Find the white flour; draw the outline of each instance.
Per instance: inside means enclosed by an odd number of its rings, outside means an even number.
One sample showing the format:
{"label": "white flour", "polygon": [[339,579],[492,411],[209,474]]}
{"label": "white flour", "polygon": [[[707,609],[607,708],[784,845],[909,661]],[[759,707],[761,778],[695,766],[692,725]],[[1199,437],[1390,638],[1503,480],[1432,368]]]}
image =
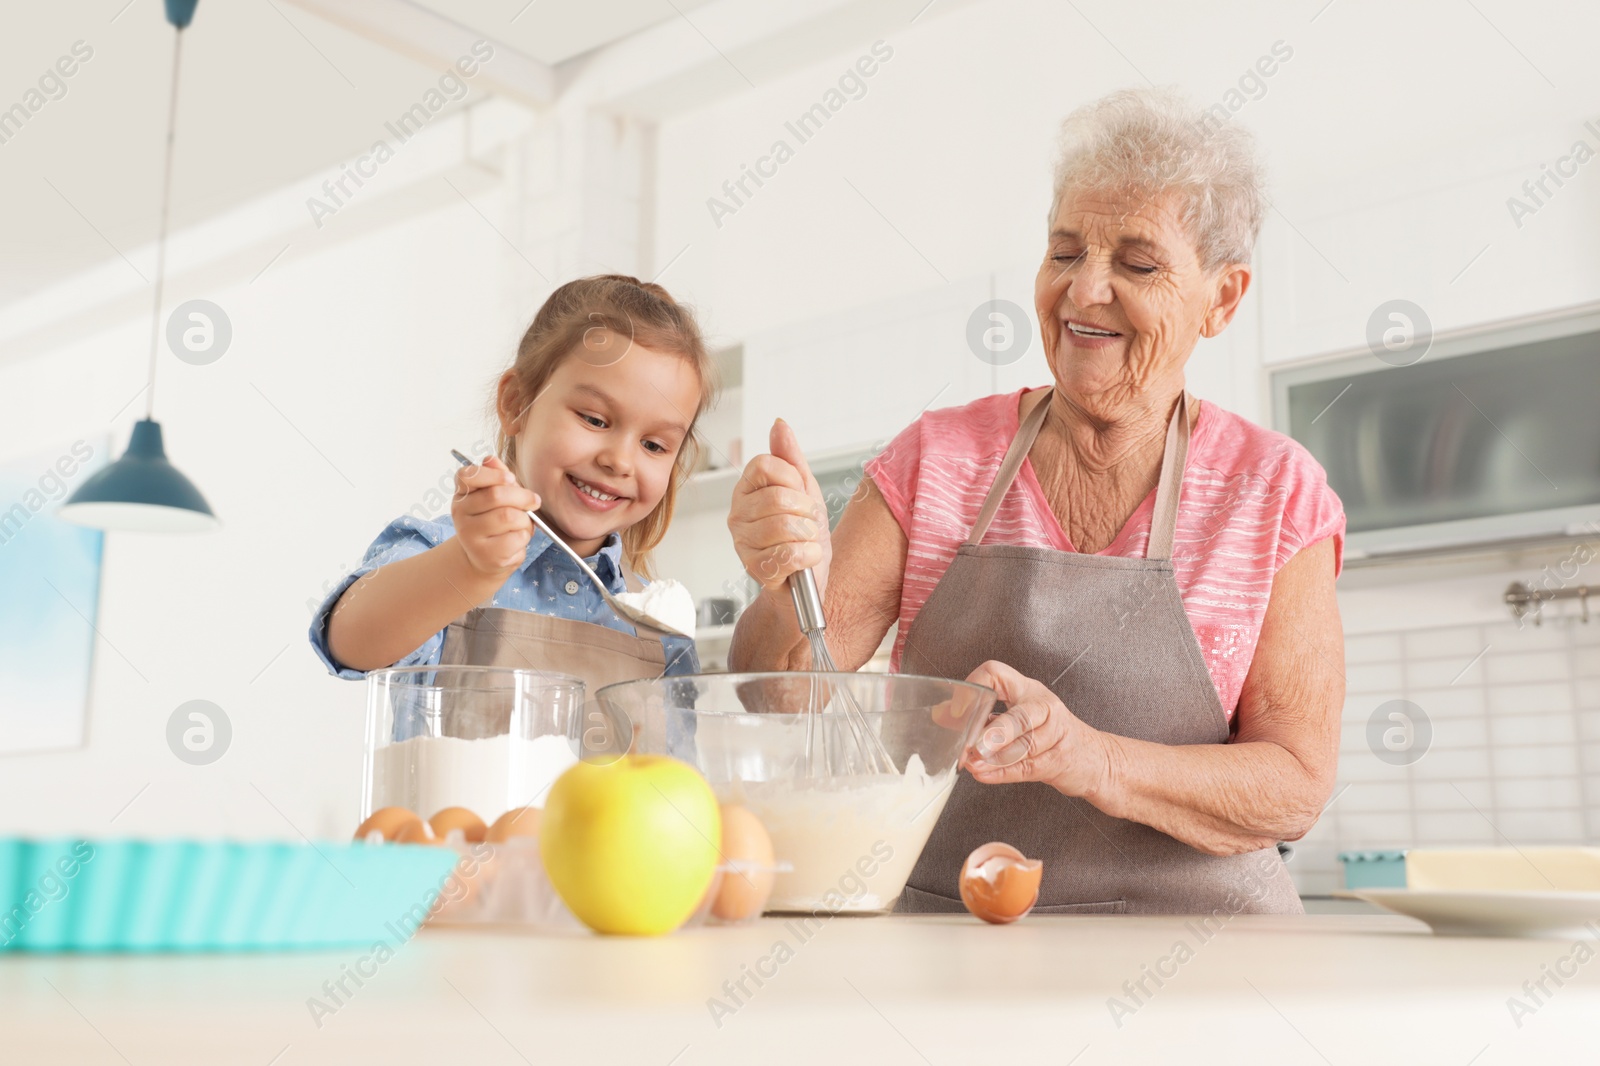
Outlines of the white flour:
{"label": "white flour", "polygon": [[627,606],[641,611],[650,618],[688,636],[693,636],[696,629],[696,611],[692,596],[684,585],[674,579],[662,579],[651,582],[639,593],[623,593],[616,596],[617,600]]}
{"label": "white flour", "polygon": [[[717,788],[720,800],[745,806],[760,819],[772,839],[775,858],[793,864],[792,872],[777,874],[768,910],[811,911],[827,908],[848,912],[884,910],[899,896],[943,808],[943,800],[956,779],[953,771],[940,778],[927,775],[920,757],[913,754],[903,776],[878,775],[828,778],[812,782],[793,778],[763,782],[732,782]],[[841,908],[824,902],[831,892],[846,899]]]}
{"label": "white flour", "polygon": [[447,806],[465,807],[489,824],[509,809],[524,806],[543,807],[550,784],[577,759],[565,736],[545,736],[529,739],[505,735],[469,741],[450,737],[416,737],[381,747],[374,756],[372,807],[402,806],[426,819]]}

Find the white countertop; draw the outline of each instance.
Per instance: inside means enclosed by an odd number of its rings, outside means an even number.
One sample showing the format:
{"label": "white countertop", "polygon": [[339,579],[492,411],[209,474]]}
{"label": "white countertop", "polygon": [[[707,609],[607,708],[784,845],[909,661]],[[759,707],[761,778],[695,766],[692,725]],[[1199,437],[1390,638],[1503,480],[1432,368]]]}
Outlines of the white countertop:
{"label": "white countertop", "polygon": [[[673,1064],[719,1063],[1096,1064],[1199,1062],[1298,1064],[1594,1062],[1595,1021],[1600,1018],[1600,960],[1585,963],[1517,1026],[1506,1004],[1524,985],[1574,951],[1567,941],[1434,938],[1420,923],[1398,917],[1335,914],[1298,917],[1238,916],[1203,940],[1189,919],[1103,916],[1036,917],[1010,927],[989,927],[964,916],[833,918],[803,939],[780,918],[647,940],[426,928],[356,988],[341,1007],[325,997],[321,986],[361,959],[363,951],[253,956],[0,956],[0,1046],[6,1063],[258,1064],[359,1063],[500,1064],[566,1062]],[[1173,974],[1139,1003],[1122,987],[1149,967]],[[771,975],[737,1005],[721,987],[758,967]],[[307,1002],[313,995],[338,1008],[316,1025]],[[714,995],[735,1010],[714,1023],[707,999]],[[1108,1001],[1113,995],[1133,1010],[1114,1020]],[[1192,958],[1172,954],[1181,940]]]}

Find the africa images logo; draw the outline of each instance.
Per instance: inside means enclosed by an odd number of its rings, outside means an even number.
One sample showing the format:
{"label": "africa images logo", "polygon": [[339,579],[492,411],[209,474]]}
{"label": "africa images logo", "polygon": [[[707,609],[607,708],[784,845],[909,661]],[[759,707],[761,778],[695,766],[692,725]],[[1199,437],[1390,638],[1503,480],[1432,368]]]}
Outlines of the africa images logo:
{"label": "africa images logo", "polygon": [[29,120],[49,103],[64,98],[69,92],[68,80],[94,56],[94,49],[84,40],[73,42],[69,55],[62,55],[37,78],[37,88],[27,88],[20,100],[7,108],[0,108],[0,144],[5,144],[18,135]]}
{"label": "africa images logo", "polygon": [[[307,199],[306,206],[317,229],[322,228],[325,218],[333,216],[349,202],[368,179],[375,177],[379,167],[394,158],[397,147],[404,144],[421,131],[448,102],[463,99],[469,92],[467,81],[476,75],[494,56],[493,46],[480,39],[471,46],[471,54],[462,56],[438,78],[438,88],[429,88],[418,103],[414,104],[391,122],[385,122],[385,129],[396,139],[392,145],[385,137],[377,139],[367,152],[340,168],[340,175],[324,182],[322,188],[326,200],[315,196]],[[348,188],[346,183],[354,183],[355,190]]]}
{"label": "africa images logo", "polygon": [[794,139],[794,145],[785,137],[776,138],[766,154],[757,158],[753,167],[742,163],[740,176],[723,182],[721,190],[725,198],[709,197],[705,204],[718,230],[722,227],[724,217],[736,214],[755,194],[749,186],[752,181],[757,189],[777,175],[780,167],[795,157],[797,145],[802,145],[816,136],[831,117],[841,111],[849,101],[862,99],[868,93],[868,82],[894,54],[893,47],[878,39],[870,48],[870,55],[863,55],[837,79],[836,86],[827,89],[820,100],[791,121],[784,122],[784,128]]}

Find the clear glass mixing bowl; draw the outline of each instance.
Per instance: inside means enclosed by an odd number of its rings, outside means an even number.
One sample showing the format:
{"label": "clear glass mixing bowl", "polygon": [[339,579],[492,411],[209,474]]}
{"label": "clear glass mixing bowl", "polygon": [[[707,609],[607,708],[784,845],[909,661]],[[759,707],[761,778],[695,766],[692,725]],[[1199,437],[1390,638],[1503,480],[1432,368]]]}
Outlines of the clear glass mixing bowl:
{"label": "clear glass mixing bowl", "polygon": [[576,677],[518,668],[461,665],[376,669],[367,676],[367,730],[361,820],[380,807],[399,805],[427,820],[444,807],[463,806],[489,824],[510,808],[541,805],[551,781],[580,757],[575,743],[584,702],[585,684]]}
{"label": "clear glass mixing bowl", "polygon": [[[624,737],[631,726],[634,752],[672,755],[700,769],[722,802],[744,805],[760,819],[773,839],[775,858],[793,864],[793,871],[778,874],[768,912],[880,912],[892,909],[954,785],[960,754],[974,742],[997,700],[993,690],[967,682],[910,675],[790,672],[713,674],[625,682],[600,689],[596,696]],[[859,742],[837,696],[846,687],[899,773],[857,773]]]}

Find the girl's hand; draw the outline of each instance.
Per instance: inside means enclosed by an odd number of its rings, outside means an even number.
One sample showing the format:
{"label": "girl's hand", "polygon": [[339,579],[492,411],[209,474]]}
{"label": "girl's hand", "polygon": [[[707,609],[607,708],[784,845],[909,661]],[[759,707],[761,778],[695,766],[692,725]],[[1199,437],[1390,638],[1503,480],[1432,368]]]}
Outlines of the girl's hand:
{"label": "girl's hand", "polygon": [[1037,781],[1049,784],[1069,796],[1092,798],[1106,786],[1110,755],[1107,736],[1079,720],[1048,687],[993,659],[980,665],[966,680],[993,688],[1008,708],[982,728],[976,746],[963,754],[962,763],[980,783],[994,784]]}
{"label": "girl's hand", "polygon": [[824,583],[831,550],[823,495],[806,462],[792,428],[781,419],[774,423],[770,438],[771,454],[756,455],[748,464],[734,491],[728,522],[736,550],[747,572],[769,593],[781,593],[790,574],[803,569],[819,567],[819,584]]}
{"label": "girl's hand", "polygon": [[451,513],[459,543],[473,569],[484,576],[506,577],[523,564],[534,526],[526,512],[541,506],[538,495],[520,485],[515,476],[497,457],[490,456],[479,465],[459,468],[455,473],[456,491],[451,503]]}

